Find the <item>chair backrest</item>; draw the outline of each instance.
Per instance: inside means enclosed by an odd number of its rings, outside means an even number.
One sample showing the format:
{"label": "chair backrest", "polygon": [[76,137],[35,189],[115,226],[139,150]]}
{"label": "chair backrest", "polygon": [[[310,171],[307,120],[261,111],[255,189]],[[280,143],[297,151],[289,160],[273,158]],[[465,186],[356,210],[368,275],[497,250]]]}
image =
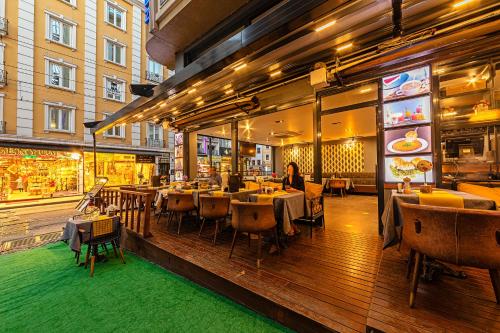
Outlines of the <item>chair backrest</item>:
{"label": "chair backrest", "polygon": [[221,218],[227,216],[229,211],[230,198],[223,196],[218,196],[200,195],[199,200],[200,198],[200,216],[207,218]]}
{"label": "chair backrest", "polygon": [[346,186],[346,182],[345,180],[337,179],[331,179],[330,182],[330,187],[333,188],[345,188]]}
{"label": "chair backrest", "polygon": [[323,196],[322,195],[323,189],[323,185],[309,182],[305,182],[305,196],[306,200],[309,200]]}
{"label": "chair backrest", "polygon": [[480,268],[495,268],[500,269],[500,212],[496,211],[465,209],[460,209],[458,215],[457,221],[458,243],[458,260],[460,265],[472,266]]}
{"label": "chair backrest", "polygon": [[403,222],[403,241],[412,248],[421,253],[432,257],[436,259],[453,263],[457,263],[457,251],[456,224],[458,212],[457,208],[451,208],[411,204],[404,203],[400,201],[399,205]]}
{"label": "chair backrest", "polygon": [[108,218],[101,218],[92,222],[91,231],[91,238],[97,238],[112,234],[115,232],[114,227],[114,220],[113,216]]}
{"label": "chair backrest", "polygon": [[256,232],[268,230],[276,226],[276,222],[274,214],[274,207],[272,203],[241,202],[236,200],[231,200],[232,210],[232,225],[234,229],[244,232]]}
{"label": "chair backrest", "polygon": [[171,211],[174,211],[181,212],[193,210],[195,208],[193,194],[191,193],[176,193],[172,192],[168,194],[168,198],[167,209]]}

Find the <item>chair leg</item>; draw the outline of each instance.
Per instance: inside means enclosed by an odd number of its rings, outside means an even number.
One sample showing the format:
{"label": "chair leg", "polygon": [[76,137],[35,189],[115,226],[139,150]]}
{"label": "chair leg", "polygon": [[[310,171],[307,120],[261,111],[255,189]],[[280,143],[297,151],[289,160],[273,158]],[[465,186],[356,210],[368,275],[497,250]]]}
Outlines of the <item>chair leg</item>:
{"label": "chair leg", "polygon": [[93,277],[94,273],[95,261],[96,254],[94,252],[92,256],[91,255],[90,271],[90,277]]}
{"label": "chair leg", "polygon": [[213,241],[213,245],[216,245],[216,240],[219,229],[219,220],[216,220],[215,231]]}
{"label": "chair leg", "polygon": [[121,247],[120,246],[119,248],[115,242],[115,246],[116,246],[118,247],[119,251],[121,260],[124,265],[126,263],[124,258],[123,251]]}
{"label": "chair leg", "polygon": [[497,304],[500,304],[500,270],[494,269],[489,269],[490,278],[492,283],[496,299]]}
{"label": "chair leg", "polygon": [[118,256],[116,248],[115,241],[111,241],[111,243],[116,259]]}
{"label": "chair leg", "polygon": [[197,236],[201,237],[201,234],[205,223],[205,219],[204,216],[201,220],[201,224],[199,232],[199,235]]}
{"label": "chair leg", "polygon": [[232,256],[232,255],[236,241],[238,231],[235,229],[233,234],[232,245],[231,243],[231,248],[229,256],[230,259]]}
{"label": "chair leg", "polygon": [[324,216],[324,212],[323,215],[321,217],[323,226],[323,230],[326,230],[326,222]]}
{"label": "chair leg", "polygon": [[157,223],[158,225],[162,216],[162,213],[164,213],[163,208],[161,208],[159,213],[158,216],[157,221]]}
{"label": "chair leg", "polygon": [[415,300],[419,282],[422,263],[423,258],[420,252],[416,252],[415,259],[415,263],[413,273],[413,275],[410,287],[410,295],[409,304],[410,308],[414,308]]}
{"label": "chair leg", "polygon": [[183,217],[182,213],[179,213],[180,217],[178,220],[178,229],[177,234],[180,235],[180,233],[182,222]]}
{"label": "chair leg", "polygon": [[76,262],[77,265],[79,265],[80,256],[80,252],[75,252]]}
{"label": "chair leg", "polygon": [[169,211],[168,213],[167,226],[167,230],[168,230],[173,219],[174,215],[174,213]]}
{"label": "chair leg", "polygon": [[314,221],[310,221],[310,237],[312,240],[313,226]]}
{"label": "chair leg", "polygon": [[274,229],[274,235],[276,246],[279,254],[281,251],[279,243],[278,234],[278,230],[276,226]]}
{"label": "chair leg", "polygon": [[87,268],[90,256],[90,253],[91,247],[92,246],[88,245],[85,259],[85,269]]}
{"label": "chair leg", "polygon": [[104,244],[103,242],[102,247],[105,251],[108,256],[109,254],[109,252],[107,247],[105,243]]}
{"label": "chair leg", "polygon": [[258,255],[257,262],[257,268],[260,268],[261,263],[262,259],[262,243],[261,232],[259,232],[258,235],[258,248],[257,257]]}
{"label": "chair leg", "polygon": [[415,251],[414,249],[410,249],[410,252],[408,258],[407,270],[406,274],[406,278],[409,279],[411,275],[411,269],[415,256]]}

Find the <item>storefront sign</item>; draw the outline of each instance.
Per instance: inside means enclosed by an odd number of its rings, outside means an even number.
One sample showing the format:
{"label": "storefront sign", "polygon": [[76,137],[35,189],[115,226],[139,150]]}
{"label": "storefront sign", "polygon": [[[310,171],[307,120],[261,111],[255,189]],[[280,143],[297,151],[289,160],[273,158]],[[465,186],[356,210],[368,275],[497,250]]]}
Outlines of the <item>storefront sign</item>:
{"label": "storefront sign", "polygon": [[46,157],[49,156],[56,157],[62,155],[68,154],[69,153],[52,150],[28,149],[23,148],[7,147],[0,147],[0,156],[15,157],[32,158],[36,158],[42,156]]}
{"label": "storefront sign", "polygon": [[155,163],[155,156],[153,155],[136,155],[136,163]]}

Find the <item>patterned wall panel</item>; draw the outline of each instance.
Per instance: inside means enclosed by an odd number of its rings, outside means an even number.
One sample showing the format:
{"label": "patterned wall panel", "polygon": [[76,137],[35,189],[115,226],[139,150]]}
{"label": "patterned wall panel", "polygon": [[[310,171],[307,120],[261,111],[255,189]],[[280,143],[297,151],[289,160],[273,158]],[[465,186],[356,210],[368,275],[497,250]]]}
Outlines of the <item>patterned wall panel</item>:
{"label": "patterned wall panel", "polygon": [[[364,164],[365,156],[364,143],[359,141],[350,143],[334,144],[322,144],[322,151],[323,173],[343,172],[363,172],[365,167]],[[301,145],[299,146],[288,146],[283,148],[283,172],[290,161],[296,161],[302,174],[309,174],[313,173],[313,145]]]}

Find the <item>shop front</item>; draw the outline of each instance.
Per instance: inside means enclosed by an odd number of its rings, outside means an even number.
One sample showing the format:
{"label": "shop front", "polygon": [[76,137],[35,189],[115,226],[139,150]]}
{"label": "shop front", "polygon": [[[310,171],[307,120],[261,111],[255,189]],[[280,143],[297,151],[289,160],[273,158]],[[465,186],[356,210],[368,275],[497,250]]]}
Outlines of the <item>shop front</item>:
{"label": "shop front", "polygon": [[81,194],[83,190],[82,178],[83,164],[82,155],[80,151],[63,151],[40,149],[5,147],[0,147],[0,201],[10,201],[61,197]]}

